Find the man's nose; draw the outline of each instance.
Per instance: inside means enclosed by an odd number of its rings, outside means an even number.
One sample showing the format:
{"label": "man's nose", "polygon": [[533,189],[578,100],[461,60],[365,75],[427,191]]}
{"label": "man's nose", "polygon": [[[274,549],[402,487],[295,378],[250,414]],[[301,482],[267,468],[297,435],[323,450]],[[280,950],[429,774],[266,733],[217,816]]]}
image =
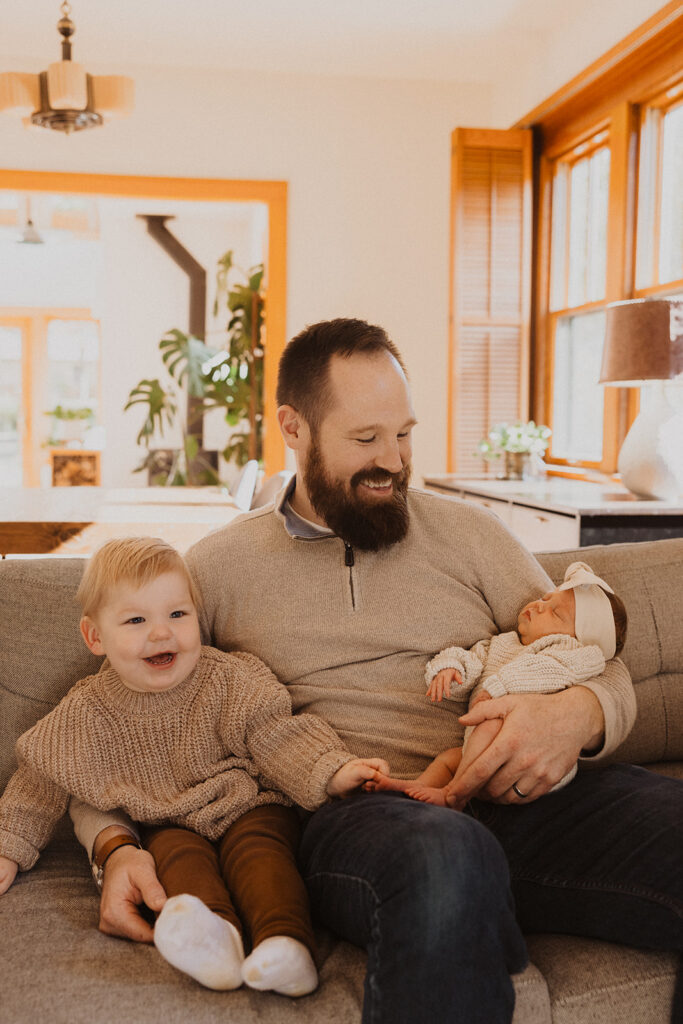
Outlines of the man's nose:
{"label": "man's nose", "polygon": [[387,441],[375,458],[375,464],[379,467],[391,473],[399,473],[403,468],[403,462],[399,445],[398,440]]}

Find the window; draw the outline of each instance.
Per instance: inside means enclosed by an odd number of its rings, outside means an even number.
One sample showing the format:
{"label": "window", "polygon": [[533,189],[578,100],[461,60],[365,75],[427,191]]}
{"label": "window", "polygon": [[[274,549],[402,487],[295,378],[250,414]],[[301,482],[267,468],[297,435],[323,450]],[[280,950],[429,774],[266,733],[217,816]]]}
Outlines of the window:
{"label": "window", "polygon": [[99,324],[91,319],[87,311],[69,311],[68,315],[24,309],[20,315],[0,315],[0,480],[2,486],[35,486],[41,483],[49,462],[47,450],[51,445],[59,447],[83,442],[84,434],[97,421],[99,404]]}
{"label": "window", "polygon": [[533,369],[531,415],[536,421],[547,422],[554,429],[547,460],[555,472],[616,471],[619,449],[638,410],[639,390],[599,385],[606,305],[630,298],[669,297],[683,294],[683,62],[680,45],[683,10],[673,11],[670,4],[518,123],[515,128],[534,127],[537,143],[536,218],[534,243],[534,300],[531,363]]}
{"label": "window", "polygon": [[549,381],[550,425],[553,431],[549,459],[598,465],[602,462],[605,396],[599,383],[605,316],[607,248],[607,221],[610,166],[609,136],[604,130],[553,161],[552,171],[550,307],[551,360],[552,372]]}
{"label": "window", "polygon": [[638,184],[636,295],[650,294],[662,287],[670,288],[671,284],[683,281],[683,89],[679,88],[669,90],[642,108],[640,122],[640,154]]}
{"label": "window", "polygon": [[22,397],[22,348],[23,332],[19,326],[0,324],[0,480],[2,486],[20,486],[22,482],[22,421],[21,417]]}

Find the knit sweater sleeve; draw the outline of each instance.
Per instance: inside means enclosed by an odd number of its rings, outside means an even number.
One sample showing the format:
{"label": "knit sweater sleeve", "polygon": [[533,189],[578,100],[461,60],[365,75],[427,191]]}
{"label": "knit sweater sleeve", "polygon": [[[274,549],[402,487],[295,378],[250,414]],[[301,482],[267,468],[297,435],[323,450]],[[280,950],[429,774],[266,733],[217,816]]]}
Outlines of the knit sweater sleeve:
{"label": "knit sweater sleeve", "polygon": [[605,659],[597,645],[580,646],[575,643],[571,645],[561,643],[551,644],[540,650],[529,651],[519,655],[486,680],[483,688],[494,697],[502,696],[507,693],[522,692],[548,693],[555,692],[588,680],[601,673],[605,666]]}
{"label": "knit sweater sleeve", "polygon": [[[231,656],[241,661],[244,671],[229,699],[232,706],[228,713],[233,721],[236,711],[241,719],[245,752],[251,756],[261,775],[264,785],[271,783],[305,809],[314,811],[328,799],[326,789],[330,779],[342,765],[353,758],[333,729],[317,716],[304,713],[293,715],[288,691],[261,660],[252,655],[240,652]],[[242,705],[236,709],[234,701]]]}
{"label": "knit sweater sleeve", "polygon": [[451,684],[449,693],[443,695],[449,698],[462,699],[476,684],[483,670],[486,660],[490,639],[486,639],[477,643],[469,650],[455,646],[444,649],[427,663],[425,674],[425,681],[428,686],[434,677],[444,669],[452,668],[459,672],[462,680],[460,685],[454,679]]}
{"label": "knit sweater sleeve", "polygon": [[17,863],[22,872],[34,867],[41,849],[47,845],[55,826],[66,810],[69,798],[68,793],[54,782],[43,772],[33,767],[24,757],[21,749],[23,737],[17,743],[20,762],[19,767],[10,780],[0,800],[0,854]]}

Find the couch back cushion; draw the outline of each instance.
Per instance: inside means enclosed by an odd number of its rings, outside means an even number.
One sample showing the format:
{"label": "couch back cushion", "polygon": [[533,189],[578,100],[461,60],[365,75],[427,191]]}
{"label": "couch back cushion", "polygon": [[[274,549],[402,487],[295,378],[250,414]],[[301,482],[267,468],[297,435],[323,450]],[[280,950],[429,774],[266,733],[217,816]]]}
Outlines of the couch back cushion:
{"label": "couch back cushion", "polygon": [[572,561],[584,561],[606,580],[625,604],[628,615],[628,631],[622,657],[632,676],[638,704],[638,718],[630,736],[615,753],[613,759],[643,763],[683,758],[683,538],[660,541],[587,547],[576,550],[537,554],[537,558],[554,581],[561,582],[566,568]]}
{"label": "couch back cushion", "polygon": [[[638,718],[632,733],[613,758],[641,763],[683,759],[683,538],[663,541],[589,547],[571,551],[538,554],[538,559],[556,584],[561,581],[567,565],[576,560],[585,561],[604,578],[624,601],[630,620],[623,658],[632,674],[638,702]],[[76,680],[97,671],[102,661],[89,653],[78,630],[80,612],[74,596],[85,564],[82,559],[9,559],[0,561],[0,791],[16,767],[14,745],[17,737],[53,708]]]}
{"label": "couch back cushion", "polygon": [[102,660],[91,655],[81,637],[79,627],[80,611],[74,596],[84,568],[83,559],[54,559],[8,559],[0,561],[0,792],[16,766],[14,747],[16,738],[52,709],[77,680],[98,670]]}

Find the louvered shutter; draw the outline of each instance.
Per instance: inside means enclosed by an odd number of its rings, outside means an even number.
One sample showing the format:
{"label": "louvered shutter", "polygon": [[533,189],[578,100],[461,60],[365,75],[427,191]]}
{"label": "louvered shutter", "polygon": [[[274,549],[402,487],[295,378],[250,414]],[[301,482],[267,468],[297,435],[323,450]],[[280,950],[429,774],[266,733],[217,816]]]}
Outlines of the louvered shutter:
{"label": "louvered shutter", "polygon": [[529,325],[530,311],[532,164],[531,132],[526,130],[484,130],[459,128],[453,132],[452,167],[451,311],[448,449],[449,472],[469,473],[482,471],[482,459],[475,453],[477,444],[493,423],[528,418],[529,400]]}

